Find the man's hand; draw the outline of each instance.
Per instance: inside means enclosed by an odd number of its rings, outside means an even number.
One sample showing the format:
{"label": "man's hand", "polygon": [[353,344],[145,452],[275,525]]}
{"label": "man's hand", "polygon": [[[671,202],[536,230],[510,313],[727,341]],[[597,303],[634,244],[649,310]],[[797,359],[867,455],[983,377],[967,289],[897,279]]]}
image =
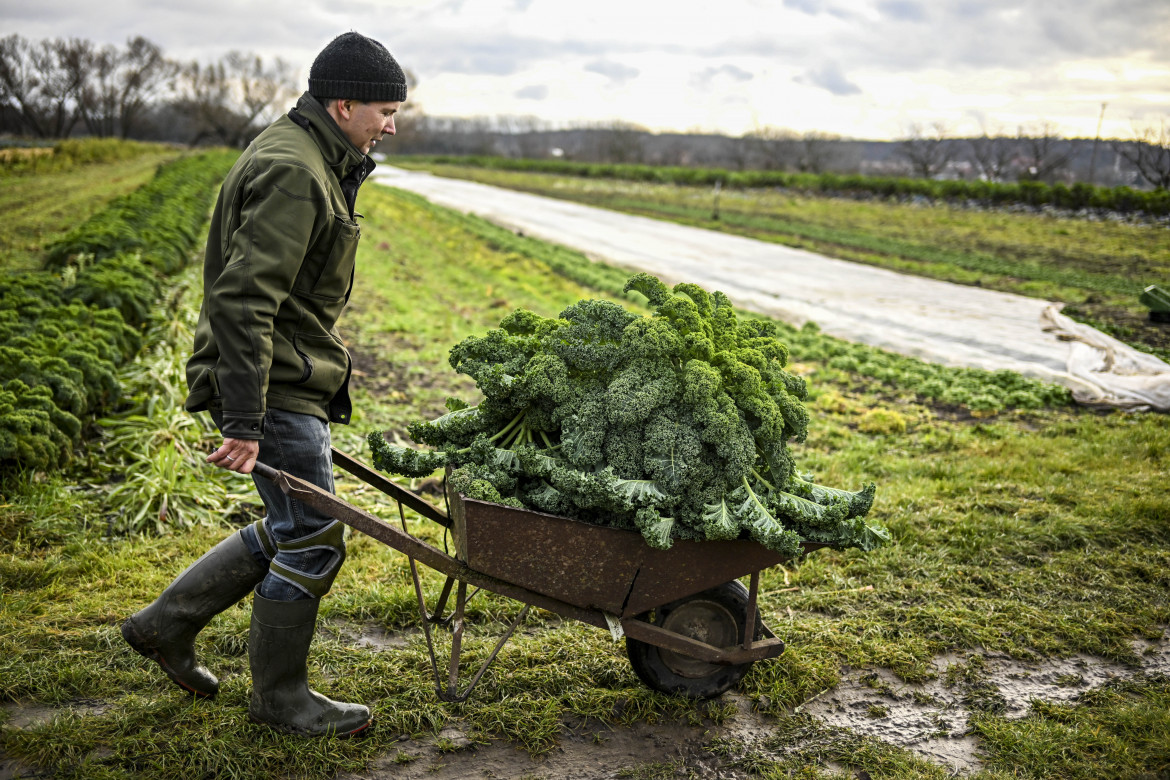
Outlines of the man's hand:
{"label": "man's hand", "polygon": [[259,440],[240,439],[225,437],[222,445],[207,458],[208,462],[225,469],[246,475],[252,471],[258,457],[259,445]]}

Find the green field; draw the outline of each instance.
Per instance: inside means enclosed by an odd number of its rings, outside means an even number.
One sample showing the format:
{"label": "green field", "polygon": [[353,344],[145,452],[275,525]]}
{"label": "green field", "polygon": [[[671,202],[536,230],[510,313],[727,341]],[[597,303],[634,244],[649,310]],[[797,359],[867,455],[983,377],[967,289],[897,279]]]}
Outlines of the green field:
{"label": "green field", "polygon": [[429,169],[436,173],[710,229],[730,232],[907,273],[1066,303],[1065,313],[1164,358],[1170,355],[1170,328],[1150,323],[1138,297],[1149,284],[1170,285],[1170,234],[1164,224],[1144,224],[1019,213],[1006,210],[986,211],[936,204],[816,197],[778,190],[723,190],[717,194],[710,188],[575,177],[412,162],[409,157],[399,157],[392,164]]}
{"label": "green field", "polygon": [[[247,601],[215,619],[202,636],[199,652],[225,683],[215,702],[192,702],[121,643],[119,624],[213,542],[254,516],[255,508],[218,526],[210,506],[205,521],[164,535],[120,533],[109,489],[131,469],[111,439],[91,439],[67,474],[6,474],[2,486],[0,569],[0,752],[36,772],[89,778],[316,777],[366,770],[374,760],[443,762],[415,748],[447,725],[518,747],[516,776],[543,776],[524,754],[550,754],[569,731],[596,733],[650,723],[697,723],[712,729],[701,749],[735,776],[946,778],[948,769],[860,732],[826,728],[793,708],[835,686],[846,668],[887,669],[908,685],[937,676],[936,658],[952,654],[943,681],[971,704],[969,732],[981,741],[984,778],[1160,777],[1170,770],[1170,677],[1142,671],[1137,641],[1163,642],[1170,615],[1170,493],[1164,487],[1170,459],[1165,415],[1090,410],[1061,405],[974,415],[898,392],[796,353],[793,363],[809,382],[810,436],[793,450],[798,468],[833,486],[879,485],[872,517],[889,527],[896,544],[870,554],[824,550],[763,576],[762,616],[790,646],[783,657],[755,665],[739,688],[768,724],[766,736],[750,743],[717,736],[735,710],[728,701],[697,703],[665,697],[642,686],[609,633],[539,612],[529,617],[466,704],[444,704],[435,697],[405,557],[368,538],[352,535],[346,564],[326,601],[311,660],[311,683],[327,695],[370,704],[377,723],[367,739],[310,743],[247,723]],[[406,422],[439,414],[450,394],[468,398],[474,390],[446,364],[447,349],[465,335],[484,332],[517,306],[551,316],[581,297],[614,297],[613,278],[578,254],[525,239],[389,189],[368,185],[359,202],[366,221],[353,303],[341,326],[357,368],[354,425],[334,428],[337,447],[368,461],[364,434],[379,429],[405,437]],[[1007,718],[982,671],[1001,653],[1020,659],[1068,657],[1080,653],[1115,662],[1127,671],[1114,682],[1088,688],[1070,705],[1035,703],[1023,718]],[[155,325],[159,341],[127,381],[171,376],[185,353],[198,276],[194,268],[170,284],[186,291]],[[518,605],[481,595],[469,614],[468,663],[483,658]],[[248,479],[212,475],[195,453],[177,469],[191,478],[247,497]],[[392,521],[398,510],[372,490],[342,478],[340,494]],[[687,768],[650,760],[628,766],[625,777],[686,777]],[[442,530],[408,514],[413,530],[442,547]],[[432,600],[442,581],[433,571],[425,579]],[[370,634],[384,639],[375,650],[358,641]],[[1046,232],[1020,226],[1012,236]],[[890,704],[911,694],[890,690]]]}
{"label": "green field", "polygon": [[159,164],[179,156],[177,149],[159,148],[154,151],[127,159],[75,167],[59,173],[39,176],[17,176],[0,179],[0,212],[5,216],[0,228],[0,270],[33,270],[39,268],[43,260],[42,252],[47,244],[104,207],[111,200],[134,190],[150,180]]}

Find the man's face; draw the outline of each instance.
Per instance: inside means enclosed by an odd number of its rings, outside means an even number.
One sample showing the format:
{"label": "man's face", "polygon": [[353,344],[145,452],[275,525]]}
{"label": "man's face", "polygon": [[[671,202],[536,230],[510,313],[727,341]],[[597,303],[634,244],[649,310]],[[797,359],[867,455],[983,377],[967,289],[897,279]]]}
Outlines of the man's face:
{"label": "man's face", "polygon": [[394,116],[402,104],[398,101],[363,102],[354,100],[343,100],[338,102],[335,117],[339,126],[352,143],[364,153],[369,153],[375,144],[387,134],[395,135]]}

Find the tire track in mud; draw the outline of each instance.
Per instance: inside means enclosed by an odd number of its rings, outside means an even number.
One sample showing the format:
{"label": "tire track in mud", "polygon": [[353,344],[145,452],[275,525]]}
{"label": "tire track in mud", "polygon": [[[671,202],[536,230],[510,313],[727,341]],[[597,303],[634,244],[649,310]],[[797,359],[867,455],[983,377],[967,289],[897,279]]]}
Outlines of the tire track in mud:
{"label": "tire track in mud", "polygon": [[[974,712],[990,711],[1012,720],[1028,715],[1033,699],[1051,703],[1075,703],[1082,693],[1137,674],[1170,674],[1170,635],[1158,641],[1135,640],[1133,648],[1141,663],[1128,665],[1085,654],[1027,661],[981,650],[940,656],[934,660],[935,678],[923,683],[908,684],[884,669],[843,669],[840,683],[795,708],[828,729],[876,739],[903,748],[959,777],[982,768],[979,738],[968,732],[968,720]],[[568,724],[558,747],[546,756],[534,757],[508,743],[495,741],[479,746],[455,723],[431,739],[402,739],[396,752],[378,758],[365,772],[342,776],[337,780],[388,780],[392,778],[431,778],[451,780],[466,778],[599,780],[627,776],[639,767],[654,763],[667,776],[745,780],[759,775],[751,771],[751,758],[767,757],[770,749],[763,744],[776,733],[778,721],[754,710],[748,697],[731,692],[724,697],[735,704],[739,713],[719,725],[694,726],[678,722],[640,723],[626,729],[583,723]],[[392,651],[405,641],[399,632],[382,638],[375,627],[362,631],[359,644],[372,650]]]}

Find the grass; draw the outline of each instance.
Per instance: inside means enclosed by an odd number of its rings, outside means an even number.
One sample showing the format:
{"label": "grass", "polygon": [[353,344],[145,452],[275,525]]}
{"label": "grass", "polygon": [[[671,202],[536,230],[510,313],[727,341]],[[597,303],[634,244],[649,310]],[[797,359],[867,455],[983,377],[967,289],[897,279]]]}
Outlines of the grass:
{"label": "grass", "polygon": [[[897,544],[871,554],[822,550],[799,562],[766,571],[761,584],[763,618],[790,646],[780,659],[754,665],[740,689],[774,725],[764,742],[727,750],[728,759],[762,777],[830,777],[840,767],[884,777],[946,777],[945,770],[881,741],[825,727],[790,709],[838,682],[841,666],[889,668],[909,682],[929,676],[936,654],[982,648],[1027,657],[1089,653],[1137,666],[1134,638],[1159,639],[1170,622],[1170,497],[1163,485],[1170,462],[1164,416],[1064,408],[955,419],[909,397],[894,398],[795,356],[812,389],[810,437],[794,450],[798,467],[833,485],[879,484],[873,515],[891,529]],[[610,634],[542,612],[530,615],[466,704],[446,704],[436,698],[405,557],[368,538],[352,535],[346,564],[322,608],[321,628],[311,656],[311,684],[330,696],[370,704],[377,724],[369,738],[338,743],[284,737],[247,722],[247,602],[218,616],[200,638],[200,654],[224,682],[214,702],[192,702],[123,645],[117,629],[126,615],[150,601],[182,568],[232,529],[196,527],[162,537],[106,534],[109,508],[81,471],[68,475],[27,475],[3,485],[0,560],[0,718],[0,752],[47,772],[91,778],[320,777],[363,770],[378,755],[398,755],[399,735],[437,735],[445,724],[459,724],[476,740],[503,739],[536,755],[553,750],[568,721],[613,725],[670,719],[717,725],[733,714],[726,702],[697,703],[668,698],[642,687]],[[482,332],[518,305],[549,315],[592,292],[567,277],[600,272],[580,256],[527,239],[507,241],[476,220],[434,207],[414,196],[370,185],[361,195],[366,222],[353,303],[341,326],[356,366],[354,425],[334,428],[338,447],[367,460],[363,435],[372,429],[403,433],[407,420],[437,415],[449,394],[470,399],[475,389],[446,366],[446,350],[466,334]],[[1166,772],[1170,727],[1166,717],[1167,679],[1136,675],[1127,682],[1092,690],[1073,706],[1036,706],[1024,720],[1005,720],[988,707],[972,723],[987,752],[986,778],[1128,776]],[[488,595],[473,601],[465,650],[468,667],[484,657],[518,604]],[[341,495],[391,521],[398,511],[374,491],[342,478]],[[402,642],[374,651],[356,642],[365,627],[394,632]],[[12,719],[41,706],[56,716],[19,729]],[[415,532],[442,548],[441,529],[408,516]],[[629,777],[672,776],[666,764],[630,768]],[[443,583],[429,571],[424,580],[432,600]]]}
{"label": "grass", "polygon": [[52,175],[4,178],[0,193],[0,210],[5,216],[0,225],[0,270],[11,271],[39,270],[43,265],[43,248],[98,211],[115,198],[135,190],[150,180],[161,163],[177,158],[181,154],[180,150],[159,146],[128,159],[77,166]]}
{"label": "grass", "polygon": [[[1170,355],[1170,329],[1150,323],[1137,297],[1147,285],[1170,283],[1170,245],[1164,225],[1087,220],[1000,211],[982,211],[942,205],[819,197],[775,190],[721,191],[717,205],[711,188],[638,183],[427,164],[433,172],[640,215],[757,238],[891,270],[1067,303],[1066,312],[1134,345],[1165,357]],[[396,158],[393,163],[413,168],[410,158]]]}

